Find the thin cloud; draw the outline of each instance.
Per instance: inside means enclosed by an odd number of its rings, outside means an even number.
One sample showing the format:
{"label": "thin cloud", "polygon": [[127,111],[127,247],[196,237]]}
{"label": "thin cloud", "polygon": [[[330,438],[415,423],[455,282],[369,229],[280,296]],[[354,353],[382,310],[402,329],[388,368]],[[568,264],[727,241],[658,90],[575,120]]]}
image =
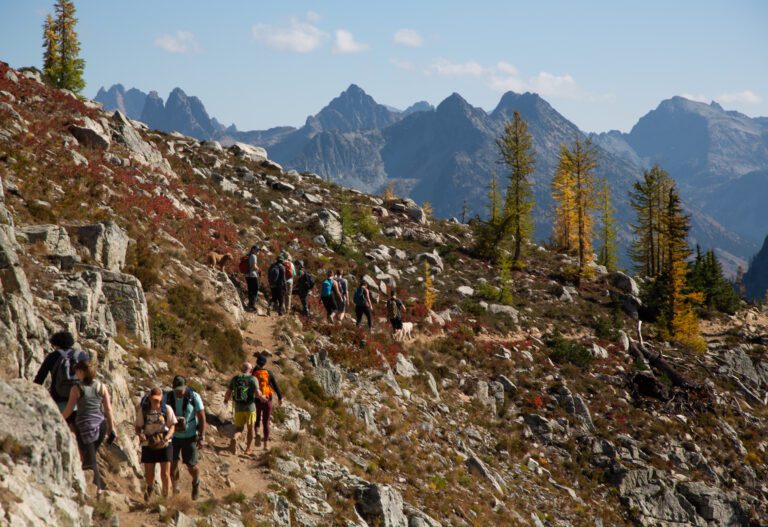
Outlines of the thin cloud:
{"label": "thin cloud", "polygon": [[308,53],[322,46],[330,36],[310,22],[292,17],[287,27],[278,27],[265,24],[257,24],[252,27],[252,34],[254,39],[274,49],[296,53]]}
{"label": "thin cloud", "polygon": [[408,60],[404,60],[395,58],[390,58],[389,61],[395,68],[407,71],[413,71],[416,69],[416,65]]}
{"label": "thin cloud", "polygon": [[306,12],[305,17],[309,22],[317,23],[321,18],[320,14],[314,11],[311,10]]}
{"label": "thin cloud", "polygon": [[335,44],[333,50],[334,53],[341,54],[356,54],[368,50],[368,44],[356,41],[353,35],[350,31],[344,29],[340,29],[335,32]]}
{"label": "thin cloud", "polygon": [[482,77],[488,72],[482,65],[475,61],[471,61],[460,63],[453,62],[445,59],[439,59],[428,66],[425,73],[430,74],[434,73],[440,76],[449,77]]}
{"label": "thin cloud", "polygon": [[515,76],[519,75],[518,69],[512,64],[508,62],[504,61],[499,61],[496,66],[496,68],[499,72]]}
{"label": "thin cloud", "polygon": [[153,45],[169,53],[176,54],[191,54],[201,53],[203,49],[193,32],[178,30],[173,34],[165,34],[160,36],[155,39]]}
{"label": "thin cloud", "polygon": [[423,38],[416,30],[403,28],[405,29],[400,29],[393,34],[393,43],[409,47],[420,48],[423,44]]}
{"label": "thin cloud", "polygon": [[743,90],[743,91],[731,93],[724,93],[714,98],[714,100],[723,104],[758,104],[762,102],[762,98],[756,93],[751,90]]}

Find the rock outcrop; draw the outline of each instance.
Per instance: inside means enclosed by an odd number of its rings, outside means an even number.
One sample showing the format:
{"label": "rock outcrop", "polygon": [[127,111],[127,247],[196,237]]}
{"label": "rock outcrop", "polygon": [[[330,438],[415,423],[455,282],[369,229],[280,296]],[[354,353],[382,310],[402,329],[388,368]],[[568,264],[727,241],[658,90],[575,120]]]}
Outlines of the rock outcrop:
{"label": "rock outcrop", "polygon": [[129,239],[125,231],[112,221],[77,227],[77,237],[80,243],[87,248],[92,259],[107,270],[120,272],[125,264],[126,253]]}

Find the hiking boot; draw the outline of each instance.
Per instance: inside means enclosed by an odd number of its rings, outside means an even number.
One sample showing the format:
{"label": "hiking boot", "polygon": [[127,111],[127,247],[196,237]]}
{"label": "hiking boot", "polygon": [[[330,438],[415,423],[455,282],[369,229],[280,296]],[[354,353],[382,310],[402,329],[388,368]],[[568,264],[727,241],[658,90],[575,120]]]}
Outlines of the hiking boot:
{"label": "hiking boot", "polygon": [[191,497],[193,501],[197,500],[199,498],[200,484],[200,480],[198,479],[193,481],[192,486],[192,492]]}
{"label": "hiking boot", "polygon": [[144,493],[144,500],[145,502],[149,502],[154,491],[154,485],[150,486],[147,486]]}

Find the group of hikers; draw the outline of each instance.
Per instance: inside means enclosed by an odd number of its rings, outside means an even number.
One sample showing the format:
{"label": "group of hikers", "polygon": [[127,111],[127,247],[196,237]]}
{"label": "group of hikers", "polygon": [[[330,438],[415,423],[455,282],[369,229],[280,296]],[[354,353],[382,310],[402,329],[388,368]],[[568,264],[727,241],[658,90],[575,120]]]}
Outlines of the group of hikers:
{"label": "group of hikers", "polygon": [[[274,311],[280,315],[291,313],[292,295],[297,295],[301,303],[301,314],[306,317],[310,317],[309,297],[315,285],[315,279],[306,268],[303,260],[293,260],[288,252],[282,251],[270,265],[267,270],[267,280],[268,290],[262,291],[268,306],[268,314]],[[327,322],[341,324],[345,320],[350,301],[350,292],[349,283],[342,269],[328,270],[321,284],[320,299],[325,310]],[[251,311],[255,310],[259,292],[261,275],[258,258],[261,249],[259,245],[253,245],[248,254],[241,259],[239,269],[246,277],[248,302],[246,309]],[[364,316],[370,332],[373,327],[373,304],[369,287],[363,276],[359,276],[357,287],[352,296],[355,312],[356,326],[360,326]],[[405,305],[397,296],[396,290],[392,288],[387,304],[387,317],[394,332],[402,330],[402,318],[405,311]]]}
{"label": "group of hikers", "polygon": [[[171,390],[166,392],[159,386],[152,387],[137,406],[134,430],[141,448],[140,461],[144,467],[145,488],[144,499],[148,502],[155,491],[155,471],[159,465],[162,495],[168,497],[172,487],[174,494],[180,493],[180,462],[186,465],[192,481],[191,498],[197,500],[200,492],[199,450],[205,446],[206,420],[205,407],[201,395],[189,385],[183,376],[178,375],[173,378]],[[91,470],[98,497],[107,489],[97,464],[97,453],[103,443],[112,444],[117,437],[109,391],[104,383],[98,380],[96,366],[87,353],[75,350],[75,339],[69,331],[60,331],[51,336],[50,343],[53,349],[45,358],[33,382],[42,385],[50,375],[49,392],[70,429],[75,435],[81,458],[83,470]],[[262,447],[267,450],[270,437],[270,421],[274,397],[281,404],[283,397],[274,375],[266,366],[268,360],[265,353],[259,353],[254,367],[248,362],[243,363],[238,374],[230,380],[224,399],[225,403],[234,402],[234,433],[228,449],[233,455],[238,453],[238,440],[245,431],[247,439],[244,454],[251,456],[259,422],[262,426]]]}

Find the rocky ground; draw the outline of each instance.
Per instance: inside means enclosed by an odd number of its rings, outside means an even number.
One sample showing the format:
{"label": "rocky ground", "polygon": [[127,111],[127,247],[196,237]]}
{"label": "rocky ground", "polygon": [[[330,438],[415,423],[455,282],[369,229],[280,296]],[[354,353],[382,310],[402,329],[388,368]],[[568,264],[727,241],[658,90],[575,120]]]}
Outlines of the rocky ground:
{"label": "rocky ground", "polygon": [[[13,525],[320,525],[417,527],[442,525],[651,526],[731,526],[768,524],[765,439],[768,380],[768,315],[756,307],[701,323],[710,348],[701,355],[663,343],[648,326],[644,351],[635,343],[634,325],[616,300],[637,292],[635,279],[594,266],[594,278],[575,288],[572,258],[531,246],[527,268],[512,272],[510,292],[501,295],[495,270],[470,255],[472,231],[456,221],[432,221],[413,201],[370,196],[337,187],[314,175],[285,171],[258,148],[238,143],[228,148],[176,134],[164,134],[41,83],[34,72],[15,71],[0,63],[0,349],[5,367],[0,370],[0,521]],[[304,260],[312,271],[342,267],[354,285],[361,274],[376,294],[374,333],[357,332],[350,321],[333,329],[323,322],[317,297],[311,299],[316,318],[279,317],[244,312],[235,268],[213,271],[203,264],[210,249],[239,256],[255,241],[263,243],[262,267],[283,249]],[[187,494],[143,504],[132,422],[140,395],[156,381],[167,385],[176,373],[185,374],[203,395],[212,429],[202,464],[204,483],[201,499],[192,503]],[[47,336],[64,326],[78,335],[79,345],[95,357],[115,403],[119,440],[100,459],[110,490],[105,500],[96,501],[79,466],[75,443],[42,389],[29,382],[47,351]],[[269,450],[249,458],[226,454],[232,411],[223,404],[224,385],[241,360],[267,349],[287,400],[275,413],[276,440]],[[406,302],[417,338],[407,343],[395,343],[386,330],[382,297],[395,286]],[[423,304],[425,273],[431,275],[437,298],[431,311]]]}

